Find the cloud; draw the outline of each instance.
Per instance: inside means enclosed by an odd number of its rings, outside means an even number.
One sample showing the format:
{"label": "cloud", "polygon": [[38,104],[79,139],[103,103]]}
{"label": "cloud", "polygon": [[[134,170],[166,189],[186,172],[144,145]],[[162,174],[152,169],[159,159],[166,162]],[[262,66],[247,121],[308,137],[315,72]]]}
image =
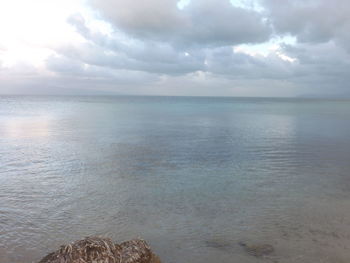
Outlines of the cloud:
{"label": "cloud", "polygon": [[301,87],[305,87],[306,90],[315,94],[319,93],[350,94],[348,83],[349,83],[350,79],[348,72],[350,65],[350,55],[348,51],[340,47],[333,41],[328,41],[330,42],[315,44],[299,44],[295,46],[285,46],[285,53],[291,53],[298,58],[299,63],[297,67],[295,68],[293,76],[293,81]]}
{"label": "cloud", "polygon": [[[0,92],[8,90],[11,85],[13,89],[44,91],[46,86],[50,92],[74,90],[77,94],[85,90],[90,93],[143,94],[183,95],[290,96],[301,94],[350,94],[348,70],[350,65],[349,2],[344,0],[292,0],[281,1],[273,0],[205,0],[190,0],[180,6],[178,1],[168,0],[127,1],[115,0],[88,0],[89,6],[83,6],[68,14],[59,35],[67,29],[69,37],[63,38],[56,42],[48,41],[36,45],[36,41],[16,40],[0,43]],[[32,61],[36,54],[42,54],[39,61]],[[55,23],[55,28],[60,28],[59,24]]]}
{"label": "cloud", "polygon": [[75,95],[118,94],[128,94],[142,92],[142,88],[158,81],[159,76],[142,72],[138,72],[122,69],[118,70],[85,64],[76,60],[72,60],[66,57],[58,55],[48,57],[46,64],[48,70],[44,72],[39,70],[32,66],[24,64],[17,64],[13,67],[0,69],[0,88],[1,94],[46,94],[50,95],[61,94]]}
{"label": "cloud", "polygon": [[[246,88],[248,94],[252,94],[252,86],[258,95],[273,95],[267,91],[273,89],[275,95],[289,94],[292,86],[296,94],[308,93],[317,87],[318,92],[325,92],[330,88],[344,92],[346,82],[349,78],[344,73],[347,63],[338,63],[348,56],[347,52],[334,42],[320,43],[303,43],[283,44],[283,41],[279,43],[264,44],[268,49],[263,52],[250,52],[239,46],[210,46],[205,45],[187,46],[180,46],[175,43],[157,41],[150,39],[136,39],[118,30],[105,34],[91,29],[88,22],[81,14],[75,14],[69,18],[69,22],[86,41],[84,44],[62,46],[55,51],[63,58],[59,67],[50,60],[48,68],[63,75],[82,70],[83,64],[105,70],[94,71],[95,75],[105,78],[103,71],[110,72],[124,70],[135,72],[134,78],[139,80],[138,74],[146,73],[154,76],[153,92],[144,86],[145,93],[153,94],[156,90],[164,94],[171,94],[175,91],[193,95],[196,86],[205,86],[212,85],[214,93],[221,94],[216,86],[231,83],[231,88],[223,90],[231,94],[233,90],[242,95],[242,87]],[[170,82],[179,83],[188,88],[188,93],[179,88],[168,92],[158,86],[163,85],[169,88],[175,86]],[[206,76],[206,81],[198,81],[198,76]],[[273,88],[260,87],[270,82]],[[78,62],[79,66],[74,70],[74,61]],[[318,84],[322,78],[322,85]],[[206,94],[213,94],[207,90]],[[209,75],[211,81],[207,80]],[[254,49],[259,51],[259,47]]]}
{"label": "cloud", "polygon": [[350,2],[346,0],[335,0],[331,1],[325,0],[284,0],[282,5],[279,0],[262,0],[269,18],[278,34],[291,34],[296,36],[299,42],[310,43],[322,43],[334,40],[343,45],[343,47],[349,48],[350,38],[348,33],[350,30]]}
{"label": "cloud", "polygon": [[146,39],[170,43],[177,45],[222,46],[220,45],[233,45],[241,43],[253,43],[262,42],[268,40],[272,30],[261,14],[255,11],[233,6],[229,0],[222,0],[218,1],[212,0],[203,1],[195,0],[190,1],[182,10],[177,7],[178,1],[174,0],[152,0],[142,1],[132,0],[128,1],[116,0],[90,0],[91,5],[99,10],[101,15],[113,24],[117,28],[139,39]]}
{"label": "cloud", "polygon": [[117,31],[107,35],[99,32],[94,32],[88,28],[86,21],[80,14],[75,14],[68,20],[87,41],[85,44],[76,46],[72,45],[63,46],[55,50],[59,53],[71,58],[83,61],[84,63],[118,69],[125,69],[163,74],[184,74],[195,71],[204,69],[204,61],[205,59],[203,50],[199,49],[186,50],[174,48],[171,44],[149,40],[142,41],[129,38],[122,33]]}
{"label": "cloud", "polygon": [[76,27],[77,31],[90,41],[83,46],[81,45],[77,47],[69,46],[62,48],[57,51],[67,56],[76,59],[81,60],[85,63],[114,68],[124,68],[155,73],[174,75],[183,74],[199,71],[206,71],[229,75],[238,75],[242,74],[251,77],[255,74],[249,74],[249,70],[256,68],[259,72],[271,70],[270,61],[275,70],[283,68],[283,64],[290,65],[273,51],[268,58],[262,57],[256,57],[235,51],[231,46],[215,47],[209,48],[205,46],[189,47],[180,47],[174,46],[169,43],[158,42],[150,40],[134,40],[126,39],[117,32],[108,35],[104,35],[97,32],[93,32],[87,27],[86,22],[78,13],[69,19],[70,23]]}

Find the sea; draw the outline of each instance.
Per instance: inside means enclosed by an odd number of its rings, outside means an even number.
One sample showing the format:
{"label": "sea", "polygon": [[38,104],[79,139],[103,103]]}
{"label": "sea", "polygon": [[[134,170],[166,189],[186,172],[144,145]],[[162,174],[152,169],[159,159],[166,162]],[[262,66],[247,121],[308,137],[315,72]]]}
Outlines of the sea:
{"label": "sea", "polygon": [[[350,262],[350,100],[340,99],[192,97],[122,96],[0,96],[0,263],[19,263],[38,262],[42,257],[67,243],[92,235],[108,237],[118,242],[134,238],[144,238],[165,263],[251,263],[256,262],[341,263]],[[247,252],[242,243],[254,246],[268,244],[274,247],[274,253],[259,258]]]}

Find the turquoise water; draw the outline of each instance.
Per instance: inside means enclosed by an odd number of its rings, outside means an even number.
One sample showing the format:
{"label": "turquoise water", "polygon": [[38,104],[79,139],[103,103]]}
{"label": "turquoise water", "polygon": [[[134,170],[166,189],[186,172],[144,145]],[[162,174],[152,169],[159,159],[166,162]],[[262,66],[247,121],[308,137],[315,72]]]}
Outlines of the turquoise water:
{"label": "turquoise water", "polygon": [[34,262],[60,245],[88,235],[106,235],[118,241],[140,236],[146,238],[165,263],[248,262],[262,262],[244,252],[237,242],[266,243],[275,246],[275,254],[266,262],[350,262],[350,101],[339,100],[162,97],[34,97],[7,96],[0,99],[0,263],[17,263]]}

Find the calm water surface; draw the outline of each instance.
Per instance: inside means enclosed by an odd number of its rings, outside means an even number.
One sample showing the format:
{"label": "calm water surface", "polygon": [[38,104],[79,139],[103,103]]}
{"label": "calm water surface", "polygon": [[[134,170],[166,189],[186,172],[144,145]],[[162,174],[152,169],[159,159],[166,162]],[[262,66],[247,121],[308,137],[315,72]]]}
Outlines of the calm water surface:
{"label": "calm water surface", "polygon": [[[165,263],[298,262],[350,262],[350,101],[330,100],[148,97],[8,97],[0,97],[0,263],[23,263],[34,262],[60,245],[88,235],[105,235],[119,241],[141,236],[147,240]],[[272,258],[258,259],[246,254],[238,244],[239,241],[272,244],[276,251]]]}

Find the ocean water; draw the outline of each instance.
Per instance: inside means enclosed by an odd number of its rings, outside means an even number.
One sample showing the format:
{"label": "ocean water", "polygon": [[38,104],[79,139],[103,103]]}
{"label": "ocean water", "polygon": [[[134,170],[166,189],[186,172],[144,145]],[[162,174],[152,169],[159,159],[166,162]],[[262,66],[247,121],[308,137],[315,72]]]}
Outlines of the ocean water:
{"label": "ocean water", "polygon": [[[300,262],[328,262],[341,263],[350,261],[350,100],[269,99],[265,98],[123,97],[52,97],[4,96],[0,99],[0,263],[22,263],[35,262],[62,244],[90,235],[109,236],[118,242],[139,236],[146,239],[165,263]],[[270,257],[259,259],[248,254],[239,246],[239,242],[274,245],[275,251]]]}

